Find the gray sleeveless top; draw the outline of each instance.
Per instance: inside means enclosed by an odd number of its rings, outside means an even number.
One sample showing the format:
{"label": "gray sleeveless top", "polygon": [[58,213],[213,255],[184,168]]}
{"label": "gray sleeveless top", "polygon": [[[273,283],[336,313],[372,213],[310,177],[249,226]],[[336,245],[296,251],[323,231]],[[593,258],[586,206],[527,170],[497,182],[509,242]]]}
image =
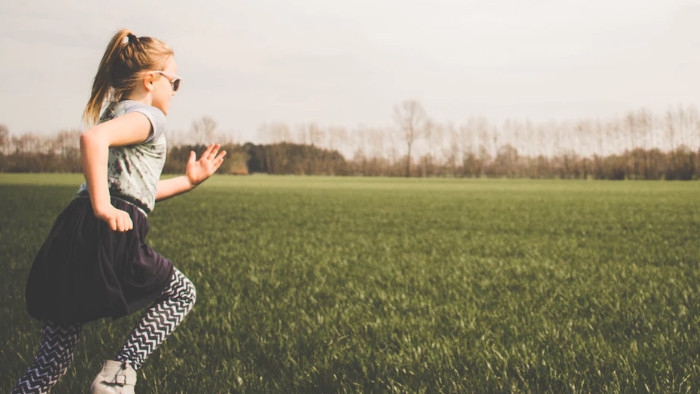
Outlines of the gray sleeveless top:
{"label": "gray sleeveless top", "polygon": [[[151,124],[151,131],[148,138],[140,144],[109,148],[108,167],[108,181],[110,196],[122,199],[135,205],[148,214],[154,209],[158,182],[165,162],[167,150],[165,133],[166,123],[165,114],[158,108],[130,100],[126,100],[111,104],[104,112],[100,119],[99,123],[107,121],[132,112],[138,112],[144,114],[149,120]],[[88,196],[87,184],[83,182],[78,191],[79,196]]]}

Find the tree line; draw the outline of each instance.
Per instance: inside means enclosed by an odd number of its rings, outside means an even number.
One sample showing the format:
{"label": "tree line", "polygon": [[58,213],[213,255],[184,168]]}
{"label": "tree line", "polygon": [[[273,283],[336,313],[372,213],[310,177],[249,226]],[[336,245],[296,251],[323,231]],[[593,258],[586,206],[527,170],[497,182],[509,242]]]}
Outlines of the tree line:
{"label": "tree line", "polygon": [[[565,123],[504,122],[498,126],[482,118],[471,118],[461,125],[441,124],[429,118],[419,102],[408,100],[394,107],[394,127],[345,129],[341,127],[323,128],[313,123],[292,128],[284,124],[267,124],[260,127],[259,134],[264,143],[234,143],[229,135],[217,133],[215,121],[207,116],[195,121],[188,133],[172,133],[164,173],[183,173],[191,149],[201,154],[207,141],[222,141],[228,156],[218,173],[239,174],[262,173],[277,174],[448,177],[494,177],[584,179],[650,179],[687,180],[700,179],[700,116],[694,107],[676,107],[659,117],[645,110],[630,113],[620,118],[605,121],[589,120]],[[50,137],[29,133],[12,136],[6,126],[0,125],[0,172],[80,172],[79,141],[80,130],[62,131]]]}

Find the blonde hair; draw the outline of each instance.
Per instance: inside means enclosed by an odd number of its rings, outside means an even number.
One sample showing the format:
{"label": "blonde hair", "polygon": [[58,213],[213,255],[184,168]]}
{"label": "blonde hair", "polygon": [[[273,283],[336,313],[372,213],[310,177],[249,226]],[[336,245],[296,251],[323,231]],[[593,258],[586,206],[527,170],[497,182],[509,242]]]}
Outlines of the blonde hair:
{"label": "blonde hair", "polygon": [[173,50],[160,40],[150,37],[137,37],[129,29],[122,29],[113,36],[108,45],[100,63],[93,84],[90,98],[87,104],[83,115],[83,119],[87,125],[96,124],[99,120],[103,105],[107,103],[119,101],[131,92],[139,79],[142,71],[151,70],[162,70],[166,67],[168,59],[175,54]]}

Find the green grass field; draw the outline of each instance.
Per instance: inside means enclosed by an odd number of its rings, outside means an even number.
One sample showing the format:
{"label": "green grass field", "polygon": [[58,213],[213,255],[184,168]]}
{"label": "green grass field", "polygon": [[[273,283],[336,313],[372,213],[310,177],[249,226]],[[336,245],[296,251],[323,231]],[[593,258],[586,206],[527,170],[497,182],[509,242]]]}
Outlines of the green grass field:
{"label": "green grass field", "polygon": [[[151,216],[150,244],[193,280],[198,290],[197,306],[178,329],[140,370],[137,393],[289,392],[700,392],[700,182],[643,182],[349,178],[315,177],[213,177],[194,192],[159,203]],[[28,316],[24,304],[24,284],[33,258],[58,213],[74,197],[81,175],[0,175],[0,254],[2,301],[1,312],[0,391],[8,392],[32,359],[39,340],[40,324]],[[88,324],[71,369],[55,388],[54,393],[84,393],[99,369],[100,360],[114,356],[138,315]]]}

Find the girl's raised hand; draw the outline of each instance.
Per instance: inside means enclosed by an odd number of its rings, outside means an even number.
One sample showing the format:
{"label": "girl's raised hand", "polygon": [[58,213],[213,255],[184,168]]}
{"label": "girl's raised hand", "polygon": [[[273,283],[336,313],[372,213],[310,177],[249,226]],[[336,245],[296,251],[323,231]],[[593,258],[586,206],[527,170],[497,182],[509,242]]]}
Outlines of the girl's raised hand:
{"label": "girl's raised hand", "polygon": [[221,145],[219,144],[210,144],[202,155],[199,160],[196,160],[196,155],[194,151],[190,151],[190,155],[186,169],[186,175],[190,183],[193,187],[196,186],[205,180],[215,172],[221,165],[226,154],[226,151],[219,152]]}

